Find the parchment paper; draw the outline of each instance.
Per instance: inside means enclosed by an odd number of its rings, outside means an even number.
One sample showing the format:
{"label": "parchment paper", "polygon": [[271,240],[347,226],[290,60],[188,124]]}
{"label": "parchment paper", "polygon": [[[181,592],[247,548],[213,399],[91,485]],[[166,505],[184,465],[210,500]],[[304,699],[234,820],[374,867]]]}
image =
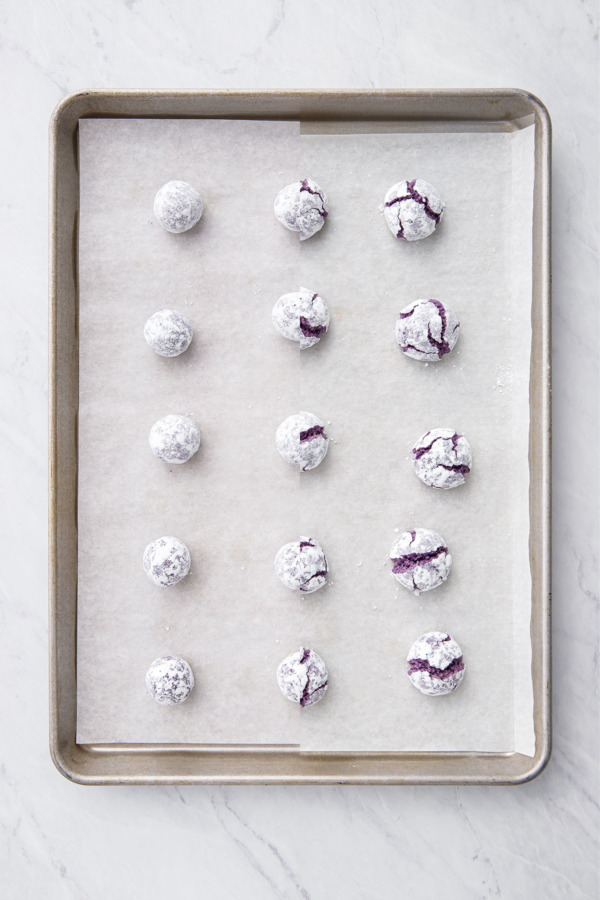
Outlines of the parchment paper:
{"label": "parchment paper", "polygon": [[[528,463],[533,127],[509,133],[376,133],[319,133],[291,121],[81,120],[79,511],[78,684],[77,741],[104,742],[298,745],[307,750],[514,751],[534,755],[531,676]],[[462,322],[458,348],[438,364],[423,364],[400,354],[393,329],[399,310],[419,296],[446,300]],[[417,598],[395,583],[387,556],[397,533],[418,525],[442,533],[454,558],[447,584]],[[421,177],[437,185],[448,207],[435,235],[414,245],[394,240],[379,210],[388,186],[405,177]],[[445,698],[428,698],[415,691],[405,674],[407,649],[418,636],[431,629],[447,629],[463,648],[467,672],[460,690]],[[444,493],[420,484],[409,461],[410,448],[424,431],[448,426],[466,434],[473,449],[473,470],[465,486]],[[273,331],[270,312],[279,295],[304,285],[324,295],[332,313],[331,329],[318,346],[302,352]],[[302,244],[273,219],[272,202],[279,188],[309,174],[330,194],[330,214],[322,232]],[[274,447],[274,430],[285,417],[304,408],[323,418],[332,443],[322,466],[301,476],[288,467]],[[330,560],[330,584],[314,594],[299,598],[280,585],[272,566],[277,549],[302,534],[317,537]],[[316,649],[330,666],[330,688],[322,703],[304,710],[282,698],[274,678],[277,664],[302,645]],[[176,177],[197,186],[206,204],[200,225],[184,235],[169,235],[153,220],[152,198],[162,184]],[[169,413],[184,413],[198,421],[204,443],[190,463],[170,467],[154,458],[147,444],[152,422]],[[194,668],[197,685],[187,704],[162,709],[145,693],[144,674],[154,657],[181,654]],[[192,574],[168,590],[154,586],[141,570],[142,551],[149,541],[164,534],[178,535],[191,549]],[[147,317],[163,306],[187,314],[196,332],[190,350],[175,360],[157,357],[146,345],[141,331]]]}

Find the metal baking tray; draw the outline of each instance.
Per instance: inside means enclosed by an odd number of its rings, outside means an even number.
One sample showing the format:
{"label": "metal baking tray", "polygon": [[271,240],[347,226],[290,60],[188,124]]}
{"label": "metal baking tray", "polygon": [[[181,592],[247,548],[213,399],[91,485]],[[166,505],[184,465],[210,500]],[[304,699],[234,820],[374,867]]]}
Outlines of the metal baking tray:
{"label": "metal baking tray", "polygon": [[[550,206],[551,124],[547,110],[535,96],[517,89],[485,90],[274,91],[258,92],[83,91],[68,96],[54,111],[50,126],[50,500],[49,504],[50,752],[56,767],[68,779],[83,784],[179,783],[184,784],[232,783],[515,784],[531,780],[546,766],[551,750],[550,622],[551,422],[550,390]],[[530,380],[530,531],[529,546],[532,580],[531,642],[536,751],[533,758],[516,753],[347,752],[323,754],[262,746],[215,746],[171,744],[117,744],[85,745],[76,743],[77,525],[78,417],[78,122],[85,117],[295,119],[304,122],[382,121],[392,124],[397,131],[505,131],[535,123],[535,172],[533,232],[532,337]]]}

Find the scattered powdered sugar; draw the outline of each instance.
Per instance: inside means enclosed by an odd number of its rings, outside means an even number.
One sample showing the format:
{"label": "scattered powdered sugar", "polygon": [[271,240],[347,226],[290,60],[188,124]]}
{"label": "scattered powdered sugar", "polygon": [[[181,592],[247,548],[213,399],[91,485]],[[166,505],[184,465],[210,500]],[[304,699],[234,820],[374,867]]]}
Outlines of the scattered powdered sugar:
{"label": "scattered powdered sugar", "polygon": [[398,582],[408,589],[417,593],[431,590],[442,584],[448,577],[452,562],[452,557],[442,537],[434,531],[420,528],[402,533],[394,542],[390,552],[390,557],[393,564],[393,573]]}
{"label": "scattered powdered sugar", "polygon": [[438,428],[425,433],[415,445],[412,452],[414,470],[421,481],[434,488],[444,490],[456,487],[464,483],[472,463],[471,448],[466,438],[451,429],[443,428]]}
{"label": "scattered powdered sugar", "polygon": [[324,430],[324,423],[312,414],[307,412],[301,412],[285,419],[277,429],[275,438],[278,451],[288,462],[303,472],[314,468],[319,465],[326,456],[329,442]]}
{"label": "scattered powdered sugar", "polygon": [[282,583],[291,590],[306,593],[312,593],[326,584],[328,568],[326,557],[319,542],[310,537],[301,536],[299,541],[291,542],[281,547],[275,558],[274,564],[275,570]]}
{"label": "scattered powdered sugar", "polygon": [[325,301],[320,295],[305,288],[300,288],[300,292],[293,292],[285,294],[279,298],[273,309],[272,316],[273,325],[280,334],[289,340],[298,342],[301,349],[306,349],[317,343],[328,328],[330,320],[329,312]]}
{"label": "scattered powdered sugar", "polygon": [[402,181],[395,184],[389,189],[385,196],[383,210],[385,220],[392,233],[398,238],[408,241],[420,240],[430,235],[436,229],[442,218],[445,206],[436,189],[429,183],[421,179],[415,179],[411,181]]}
{"label": "scattered powdered sugar", "polygon": [[175,464],[182,464],[189,460],[198,450],[201,440],[200,433],[197,425],[185,416],[177,415],[168,415],[158,420],[152,427],[149,437],[149,442],[152,452],[162,461]]}
{"label": "scattered powdered sugar", "polygon": [[145,681],[148,691],[157,703],[170,706],[182,703],[187,699],[194,686],[194,677],[191,667],[182,657],[164,656],[153,661],[146,674]]}
{"label": "scattered powdered sugar", "polygon": [[172,536],[163,536],[148,544],[143,555],[143,568],[147,575],[158,586],[168,586],[178,583],[190,572],[191,560],[189,551],[185,544],[177,538]]}
{"label": "scattered powdered sugar", "polygon": [[319,185],[309,177],[301,181],[288,185],[279,192],[274,203],[274,212],[278,221],[291,231],[299,232],[301,241],[310,238],[322,228],[328,213],[328,200],[326,195]]}
{"label": "scattered powdered sugar", "polygon": [[324,661],[315,651],[301,647],[299,651],[285,658],[280,664],[277,670],[277,682],[281,691],[286,698],[293,702],[299,703],[301,707],[312,705],[322,699],[328,687],[328,670]]}
{"label": "scattered powdered sugar", "polygon": [[423,634],[411,647],[407,657],[408,668],[407,673],[413,685],[420,691],[431,696],[447,694],[455,690],[461,683],[464,677],[465,668],[461,647],[446,633],[433,631]]}
{"label": "scattered powdered sugar", "polygon": [[166,357],[174,357],[179,355],[189,348],[193,335],[193,330],[188,320],[178,312],[168,309],[163,309],[158,311],[149,318],[144,327],[144,336],[147,343],[157,354]]}
{"label": "scattered powdered sugar", "polygon": [[203,202],[198,192],[188,183],[181,181],[171,181],[162,186],[155,196],[154,205],[154,213],[159,223],[168,231],[172,233],[182,233],[192,228],[201,218],[203,210]]}

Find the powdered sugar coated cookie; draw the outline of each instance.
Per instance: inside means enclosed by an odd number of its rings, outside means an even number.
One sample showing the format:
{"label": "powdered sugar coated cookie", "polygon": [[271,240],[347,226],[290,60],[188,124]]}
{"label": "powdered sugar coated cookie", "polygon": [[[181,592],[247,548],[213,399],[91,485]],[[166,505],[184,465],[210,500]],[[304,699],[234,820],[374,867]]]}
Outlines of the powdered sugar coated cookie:
{"label": "powdered sugar coated cookie", "polygon": [[446,633],[434,631],[423,634],[410,648],[407,659],[408,666],[407,673],[413,685],[422,693],[432,696],[447,694],[455,690],[461,683],[464,677],[465,669],[462,650],[453,638]]}
{"label": "powdered sugar coated cookie", "polygon": [[280,334],[289,340],[298,342],[301,349],[306,349],[319,342],[322,335],[327,331],[330,320],[329,312],[325,301],[320,295],[305,288],[301,288],[299,292],[293,292],[282,295],[275,304],[272,314],[273,325]]}
{"label": "powdered sugar coated cookie", "polygon": [[392,233],[398,238],[408,241],[415,241],[423,239],[432,234],[439,224],[442,218],[445,206],[436,189],[429,183],[421,179],[401,181],[393,185],[385,195],[383,211],[385,220]]}
{"label": "powdered sugar coated cookie", "polygon": [[275,570],[282,583],[291,590],[306,593],[312,593],[326,584],[328,568],[326,557],[319,542],[310,537],[301,536],[299,541],[291,542],[281,547],[276,556],[274,562]]}
{"label": "powdered sugar coated cookie", "polygon": [[318,232],[323,226],[328,213],[328,200],[326,194],[319,185],[309,177],[301,181],[288,185],[279,192],[274,203],[274,213],[279,222],[292,231],[299,233],[301,242],[308,239]]}
{"label": "powdered sugar coated cookie", "polygon": [[315,651],[301,647],[298,652],[292,654],[282,661],[277,670],[277,680],[280,690],[287,699],[293,702],[299,703],[301,707],[309,706],[321,700],[328,688],[328,670],[324,661]]}

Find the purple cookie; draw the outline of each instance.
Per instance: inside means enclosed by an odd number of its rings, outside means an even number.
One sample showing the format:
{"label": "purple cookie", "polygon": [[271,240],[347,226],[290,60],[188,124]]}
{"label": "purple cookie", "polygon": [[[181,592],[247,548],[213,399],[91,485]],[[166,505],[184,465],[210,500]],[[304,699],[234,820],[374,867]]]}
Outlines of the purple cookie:
{"label": "purple cookie", "polygon": [[464,677],[465,668],[461,649],[457,643],[446,633],[436,631],[423,634],[412,646],[407,657],[408,668],[407,673],[413,685],[422,693],[432,696],[447,694],[455,690],[461,683]]}
{"label": "purple cookie", "polygon": [[155,660],[148,669],[145,679],[147,689],[157,703],[169,706],[185,702],[194,687],[194,676],[191,668],[187,662],[182,658],[170,656],[165,656]]}
{"label": "purple cookie", "polygon": [[185,544],[176,537],[164,536],[147,545],[143,555],[143,568],[147,575],[158,586],[171,586],[182,580],[190,572],[191,559],[189,551]]}
{"label": "purple cookie", "polygon": [[288,185],[279,192],[274,203],[274,212],[278,221],[291,231],[299,232],[301,241],[310,238],[322,228],[328,213],[328,200],[326,195],[319,185],[309,177],[301,181]]}
{"label": "purple cookie", "polygon": [[415,301],[400,312],[396,325],[396,339],[403,353],[413,358],[429,362],[435,362],[441,360],[443,356],[450,353],[454,348],[458,339],[460,325],[454,312],[442,302],[434,299],[420,299]]}
{"label": "purple cookie", "polygon": [[168,415],[158,420],[152,427],[149,437],[150,450],[161,460],[171,464],[182,464],[189,460],[198,450],[201,440],[200,433],[197,425],[187,417],[179,415]]}
{"label": "purple cookie", "polygon": [[464,483],[470,471],[472,460],[471,448],[465,436],[457,433],[452,429],[438,428],[425,433],[415,445],[412,452],[414,470],[421,481],[434,488],[444,490],[456,487]]}
{"label": "purple cookie", "polygon": [[318,541],[310,537],[301,536],[299,541],[291,542],[281,547],[275,558],[274,564],[275,570],[282,583],[291,590],[306,593],[312,593],[325,585],[327,581],[328,564],[324,553]]}
{"label": "purple cookie", "polygon": [[198,192],[186,182],[180,181],[170,181],[161,187],[155,196],[154,205],[154,215],[163,228],[171,233],[182,233],[192,228],[201,218],[203,210],[203,202]]}
{"label": "purple cookie", "polygon": [[144,336],[147,343],[157,354],[166,357],[174,357],[183,353],[190,345],[193,335],[192,327],[186,318],[174,310],[164,309],[158,311],[148,319],[144,327]]}
{"label": "purple cookie", "polygon": [[328,438],[324,431],[324,424],[315,416],[307,412],[301,412],[285,419],[277,429],[276,434],[276,445],[279,452],[289,463],[302,471],[306,471],[314,468],[320,464],[326,456],[328,448]]}
{"label": "purple cookie", "polygon": [[301,349],[306,349],[317,343],[329,327],[330,317],[326,303],[320,295],[305,288],[301,288],[299,292],[293,292],[285,294],[279,298],[273,309],[272,316],[273,325],[280,334],[289,340],[298,342]]}
{"label": "purple cookie", "polygon": [[328,688],[328,671],[325,662],[315,651],[301,647],[298,652],[292,654],[283,660],[280,664],[277,671],[277,680],[280,690],[288,700],[299,703],[301,707],[309,706],[321,700]]}
{"label": "purple cookie", "polygon": [[391,231],[397,238],[409,241],[416,241],[427,237],[436,229],[442,218],[445,206],[436,189],[426,181],[419,179],[415,179],[411,181],[402,181],[395,184],[389,189],[385,196],[383,209],[386,222]]}
{"label": "purple cookie", "polygon": [[421,528],[416,528],[400,535],[393,544],[390,553],[390,557],[393,564],[393,574],[403,586],[417,594],[434,589],[443,583],[448,577],[452,563],[452,557],[442,537],[434,531]]}

